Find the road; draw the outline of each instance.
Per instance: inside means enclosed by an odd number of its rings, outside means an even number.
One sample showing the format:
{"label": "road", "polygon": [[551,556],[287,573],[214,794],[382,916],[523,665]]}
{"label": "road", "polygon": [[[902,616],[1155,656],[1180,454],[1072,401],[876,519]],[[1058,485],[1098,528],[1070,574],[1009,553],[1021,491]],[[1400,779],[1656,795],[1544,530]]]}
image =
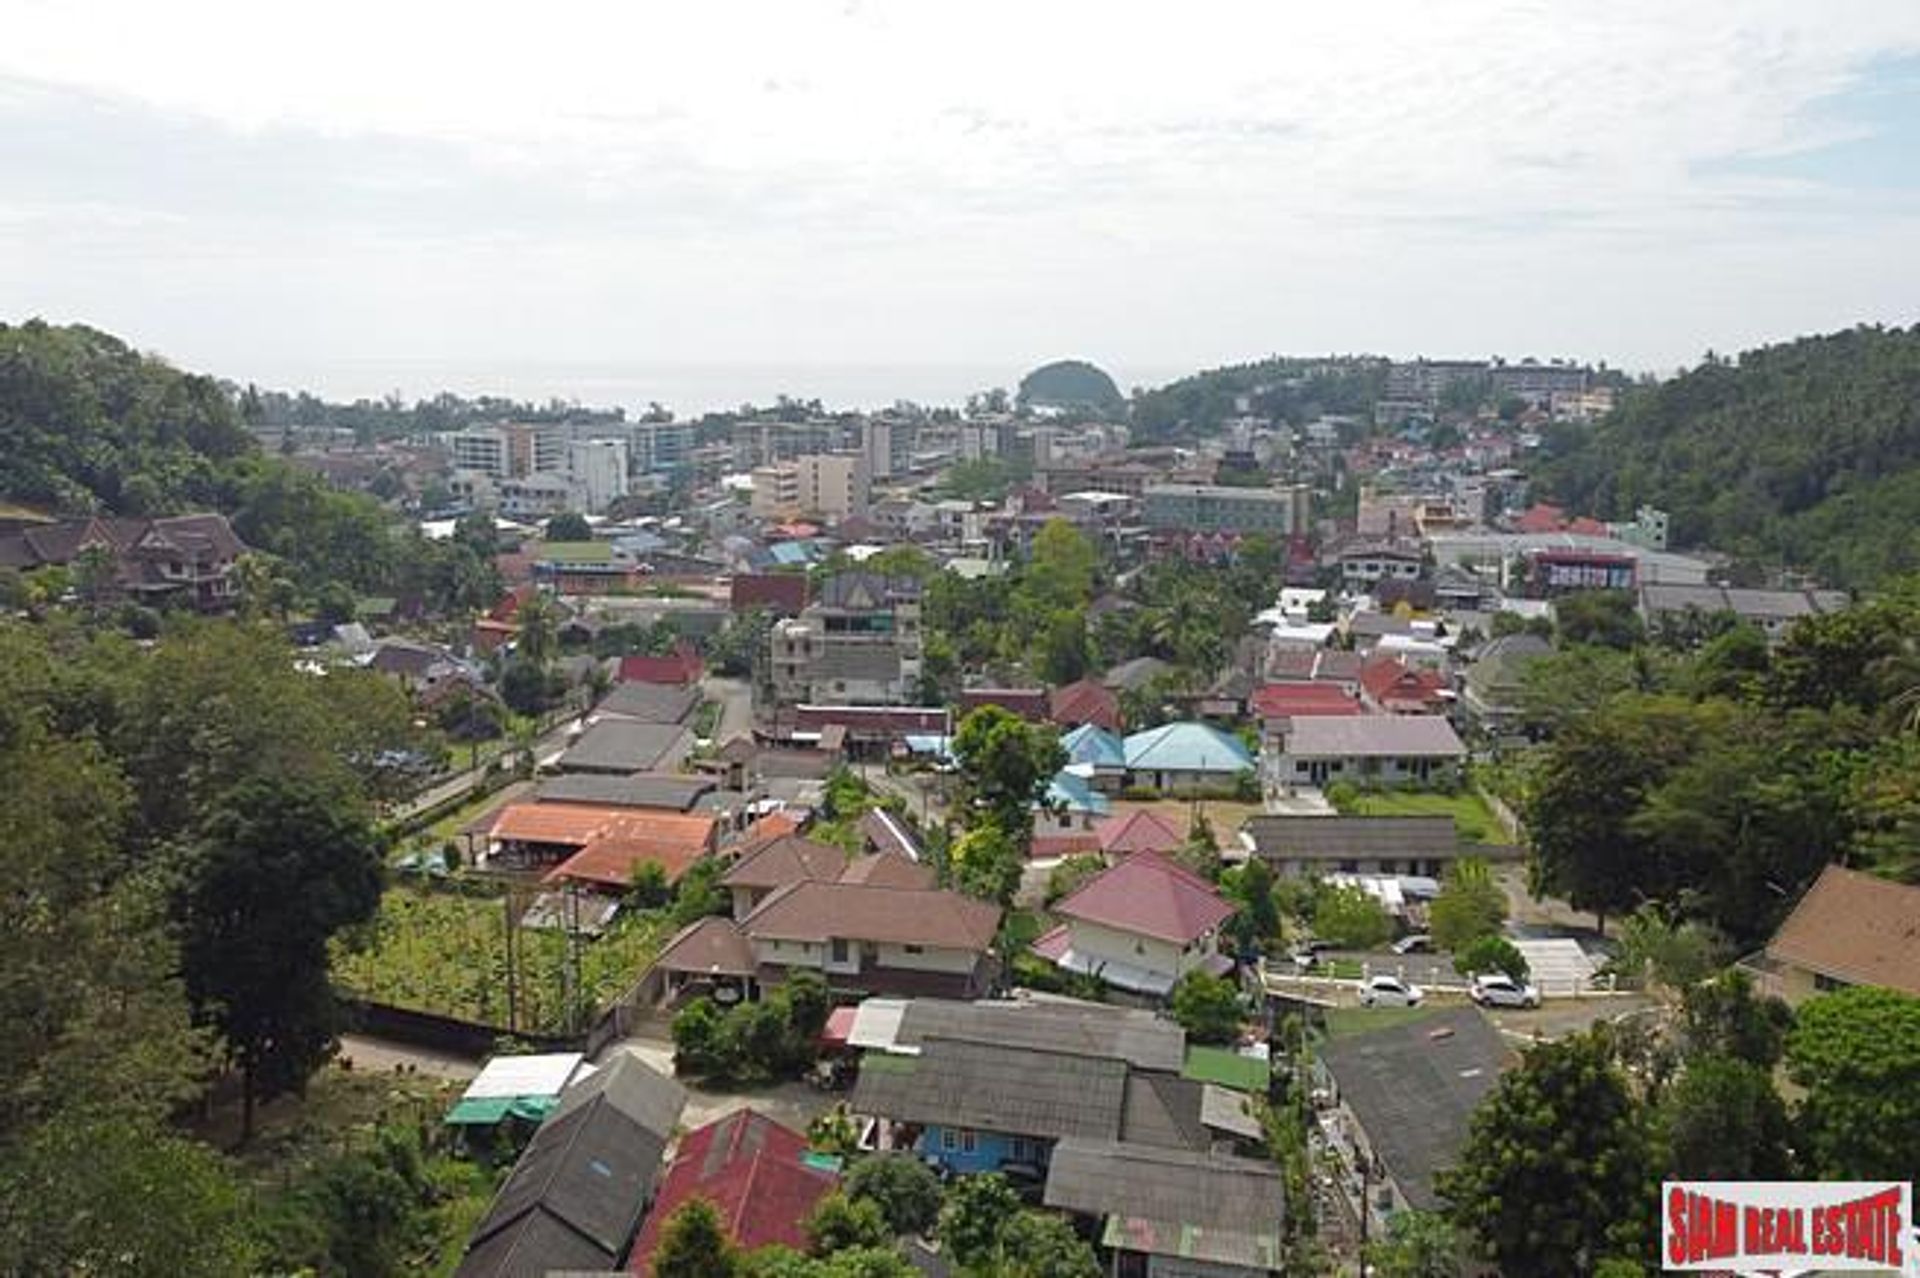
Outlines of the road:
{"label": "road", "polygon": [[722,708],[712,739],[716,745],[722,744],[736,736],[750,734],[752,727],[752,704],[751,687],[743,680],[709,676],[701,681],[701,690],[704,697],[719,704]]}
{"label": "road", "polygon": [[[403,823],[426,811],[465,795],[485,771],[484,767],[478,770],[469,769],[452,775],[434,784],[412,799],[393,808],[388,819],[395,823]],[[536,740],[534,747],[535,757],[543,762],[565,750],[574,719],[566,716]]]}

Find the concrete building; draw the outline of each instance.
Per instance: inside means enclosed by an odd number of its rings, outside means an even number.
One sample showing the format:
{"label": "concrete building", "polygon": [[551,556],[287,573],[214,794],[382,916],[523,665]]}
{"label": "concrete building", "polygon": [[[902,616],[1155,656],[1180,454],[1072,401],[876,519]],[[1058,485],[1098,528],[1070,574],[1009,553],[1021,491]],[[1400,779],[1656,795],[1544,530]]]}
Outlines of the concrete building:
{"label": "concrete building", "polygon": [[1293,719],[1276,752],[1270,756],[1270,779],[1280,786],[1321,786],[1342,780],[1361,785],[1435,784],[1456,779],[1467,752],[1450,724],[1440,716],[1370,715],[1353,717],[1301,716]]}
{"label": "concrete building", "polygon": [[633,425],[631,467],[636,474],[668,474],[691,465],[697,437],[693,422],[640,422]]}
{"label": "concrete building", "polygon": [[829,579],[799,617],[776,623],[770,638],[775,695],[782,704],[873,705],[913,705],[921,672],[922,649],[920,585],[911,578],[893,578],[851,571]]}
{"label": "concrete building", "polygon": [[567,446],[567,475],[570,484],[570,508],[589,514],[602,514],[616,500],[627,495],[629,488],[629,447],[623,439],[572,440]]}
{"label": "concrete building", "polygon": [[752,513],[763,520],[777,521],[802,517],[836,523],[867,512],[871,484],[864,457],[853,454],[812,454],[755,468],[753,475]]}
{"label": "concrete building", "polygon": [[1144,520],[1149,528],[1195,532],[1263,533],[1283,537],[1305,533],[1311,515],[1307,489],[1302,484],[1285,489],[1256,489],[1194,484],[1147,484],[1142,492]]}
{"label": "concrete building", "polygon": [[562,426],[541,424],[503,423],[489,426],[472,426],[453,434],[450,441],[454,469],[482,474],[496,480],[539,473],[556,473],[566,470],[566,433]]}

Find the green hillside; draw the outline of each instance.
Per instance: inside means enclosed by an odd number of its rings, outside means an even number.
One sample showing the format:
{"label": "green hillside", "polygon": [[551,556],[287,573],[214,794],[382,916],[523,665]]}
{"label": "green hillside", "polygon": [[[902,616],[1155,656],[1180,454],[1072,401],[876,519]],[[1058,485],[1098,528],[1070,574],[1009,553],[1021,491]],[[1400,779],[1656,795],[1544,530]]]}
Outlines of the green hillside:
{"label": "green hillside", "polygon": [[1677,547],[1712,547],[1758,563],[1802,568],[1835,585],[1866,586],[1920,567],[1920,329],[1859,328],[1750,351],[1734,359],[1711,357],[1675,380],[1631,392],[1616,412],[1593,428],[1563,427],[1548,439],[1548,458],[1537,473],[1543,494],[1597,516],[1625,518],[1642,502],[1670,510]]}
{"label": "green hillside", "polygon": [[1019,402],[1026,405],[1071,408],[1113,409],[1123,404],[1123,397],[1109,374],[1091,363],[1081,360],[1061,360],[1038,367],[1022,378],[1018,390]]}
{"label": "green hillside", "polygon": [[1367,415],[1384,390],[1387,361],[1369,357],[1332,357],[1314,360],[1276,357],[1267,360],[1203,371],[1136,394],[1131,408],[1137,443],[1185,442],[1216,434],[1224,422],[1245,412],[1298,425],[1323,414]]}
{"label": "green hillside", "polygon": [[223,465],[256,449],[228,396],[213,378],[183,373],[105,333],[80,325],[57,327],[35,320],[17,326],[0,324],[0,498],[65,512],[101,510],[129,514],[157,514],[213,502]]}

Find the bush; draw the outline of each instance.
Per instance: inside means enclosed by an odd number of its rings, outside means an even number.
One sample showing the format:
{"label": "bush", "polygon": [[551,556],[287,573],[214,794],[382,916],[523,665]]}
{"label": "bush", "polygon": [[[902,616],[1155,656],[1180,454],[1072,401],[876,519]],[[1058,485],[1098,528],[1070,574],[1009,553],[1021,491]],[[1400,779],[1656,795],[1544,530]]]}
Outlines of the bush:
{"label": "bush", "polygon": [[1067,857],[1049,873],[1044,903],[1049,907],[1072,893],[1106,868],[1104,859],[1096,854],[1082,854]]}
{"label": "bush", "polygon": [[1345,886],[1324,886],[1317,892],[1313,910],[1313,929],[1317,937],[1338,948],[1360,950],[1371,949],[1385,942],[1393,933],[1392,921],[1385,910],[1373,897],[1360,888]]}
{"label": "bush", "polygon": [[941,1186],[936,1175],[925,1163],[910,1155],[879,1155],[856,1163],[843,1180],[845,1192],[856,1201],[871,1201],[880,1209],[894,1235],[919,1235],[928,1233],[936,1223],[942,1200]]}
{"label": "bush", "polygon": [[1512,942],[1502,936],[1487,933],[1456,949],[1452,963],[1459,974],[1471,976],[1499,972],[1507,975],[1517,982],[1526,982],[1530,969],[1526,959]]}
{"label": "bush", "polygon": [[1170,1000],[1174,1019],[1185,1029],[1190,1040],[1197,1043],[1228,1044],[1237,1040],[1242,1022],[1243,1011],[1237,991],[1231,982],[1197,969],[1184,974],[1172,989]]}
{"label": "bush", "polygon": [[1323,794],[1330,805],[1341,815],[1350,815],[1355,811],[1359,803],[1360,791],[1353,783],[1346,781],[1336,781],[1325,787]]}

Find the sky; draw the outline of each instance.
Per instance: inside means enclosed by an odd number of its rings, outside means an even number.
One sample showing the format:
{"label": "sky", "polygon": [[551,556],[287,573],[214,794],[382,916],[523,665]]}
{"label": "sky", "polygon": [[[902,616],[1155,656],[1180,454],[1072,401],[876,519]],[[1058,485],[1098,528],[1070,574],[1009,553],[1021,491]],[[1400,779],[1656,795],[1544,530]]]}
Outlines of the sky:
{"label": "sky", "polygon": [[1089,357],[1129,386],[1276,352],[1581,358],[1664,372],[1700,356],[1861,322],[1914,323],[1920,304],[1920,4],[1912,0],[1553,0],[1541,3],[1047,0],[710,0],[706,3],[137,3],[0,0],[0,318],[90,322],[196,371],[341,397],[456,390],[701,409],[792,391],[841,401],[950,400],[1056,357]]}

